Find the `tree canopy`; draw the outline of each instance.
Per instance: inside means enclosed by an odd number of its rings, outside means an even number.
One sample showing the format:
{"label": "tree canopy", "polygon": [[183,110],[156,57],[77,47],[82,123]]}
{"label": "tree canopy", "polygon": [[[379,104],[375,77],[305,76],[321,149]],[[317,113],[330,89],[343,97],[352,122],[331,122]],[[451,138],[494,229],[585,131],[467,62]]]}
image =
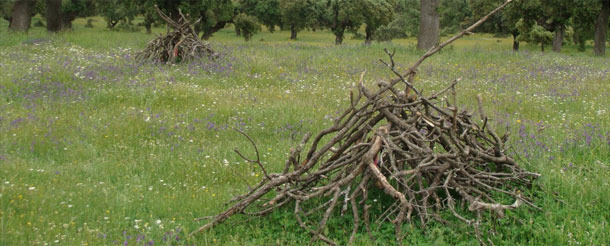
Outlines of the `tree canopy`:
{"label": "tree canopy", "polygon": [[[98,15],[106,20],[108,29],[119,31],[140,31],[132,22],[139,16],[144,17],[142,24],[150,34],[153,24],[159,20],[154,9],[156,5],[171,18],[178,18],[180,10],[194,20],[201,18],[194,30],[204,39],[210,38],[214,33],[230,24],[240,21],[240,25],[258,23],[263,25],[272,33],[278,28],[290,31],[290,39],[296,39],[299,31],[306,29],[316,30],[327,29],[335,35],[335,44],[342,44],[347,30],[364,38],[365,44],[370,44],[373,40],[386,41],[397,38],[418,36],[423,48],[436,44],[440,36],[454,33],[473,23],[506,0],[304,0],[5,0],[0,2],[0,15],[9,22],[9,28],[14,31],[27,31],[33,15],[40,14],[47,23],[47,29],[53,32],[69,29],[74,18]],[[576,43],[579,50],[584,50],[588,41],[593,40],[596,54],[602,54],[607,39],[609,0],[515,0],[502,11],[477,28],[478,32],[492,33],[499,36],[512,35],[514,39],[513,49],[518,50],[520,40],[544,46],[552,44],[553,50],[559,52],[564,44]],[[238,26],[237,31],[243,30]],[[248,28],[244,30],[258,30]],[[248,31],[248,35],[255,33]]]}

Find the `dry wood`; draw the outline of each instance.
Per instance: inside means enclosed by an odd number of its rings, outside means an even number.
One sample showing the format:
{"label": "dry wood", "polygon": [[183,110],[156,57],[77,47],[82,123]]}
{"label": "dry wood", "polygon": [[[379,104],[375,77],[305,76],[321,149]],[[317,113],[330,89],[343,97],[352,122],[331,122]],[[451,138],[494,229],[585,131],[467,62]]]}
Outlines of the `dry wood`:
{"label": "dry wood", "polygon": [[[370,91],[364,84],[364,71],[361,75],[356,96],[350,95],[350,106],[335,120],[334,125],[315,136],[301,163],[301,152],[311,136],[306,134],[298,146],[291,150],[282,173],[267,173],[259,185],[233,200],[234,205],[218,215],[190,235],[212,228],[235,214],[264,215],[282,206],[294,206],[295,219],[301,227],[312,235],[312,240],[320,240],[332,245],[337,244],[324,233],[330,218],[351,216],[346,211],[350,209],[353,223],[352,232],[348,242],[353,242],[355,236],[364,230],[372,238],[370,220],[379,222],[388,221],[395,225],[396,240],[400,244],[403,232],[402,225],[416,218],[420,226],[424,227],[431,220],[447,222],[444,211],[448,211],[456,218],[473,227],[477,239],[484,245],[479,228],[482,221],[481,213],[490,213],[502,218],[506,209],[515,209],[524,204],[536,206],[518,190],[527,189],[539,175],[522,169],[513,158],[506,154],[505,137],[500,137],[488,127],[483,105],[479,105],[479,120],[475,122],[472,113],[458,109],[456,88],[459,78],[437,93],[426,96],[414,87],[414,73],[421,62],[464,34],[468,33],[483,22],[479,21],[459,34],[440,45],[432,48],[403,74],[395,70],[394,53],[386,51],[390,60],[384,63],[398,78],[387,83],[380,82],[376,91]],[[385,204],[386,210],[382,213],[370,210],[376,200],[393,201]],[[454,96],[452,104],[443,106],[438,98],[448,92]],[[248,159],[238,152],[245,160],[259,164],[258,151],[255,146],[257,160]],[[395,88],[402,81],[406,86],[405,91]],[[455,206],[459,203],[469,210],[460,210]],[[416,97],[407,98],[409,90],[415,93]],[[506,5],[508,1],[487,16],[483,20]],[[509,205],[499,202],[508,200],[515,201]],[[266,195],[271,195],[271,199],[261,199]],[[253,144],[253,140],[246,135],[247,139]]]}
{"label": "dry wood", "polygon": [[[211,49],[210,44],[200,39],[197,35],[192,26],[198,23],[201,19],[198,20],[193,23],[189,21],[188,16],[183,15],[179,9],[180,17],[176,22],[162,12],[156,5],[155,9],[160,17],[168,24],[168,32],[164,35],[158,37],[148,43],[146,48],[137,54],[136,58],[142,62],[165,63],[169,63],[188,62],[204,58],[216,57],[218,54]],[[169,27],[173,28],[170,31]]]}

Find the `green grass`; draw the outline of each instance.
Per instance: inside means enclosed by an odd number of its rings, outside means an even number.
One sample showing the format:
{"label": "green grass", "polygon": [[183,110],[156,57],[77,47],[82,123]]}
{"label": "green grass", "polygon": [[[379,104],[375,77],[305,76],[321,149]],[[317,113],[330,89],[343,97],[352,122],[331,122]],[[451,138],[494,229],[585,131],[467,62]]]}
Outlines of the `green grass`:
{"label": "green grass", "polygon": [[[152,240],[157,244],[238,245],[290,245],[309,242],[309,235],[297,226],[289,210],[276,212],[265,218],[236,217],[214,229],[185,242],[185,234],[203,224],[193,219],[222,211],[225,202],[262,177],[259,169],[238,159],[233,147],[252,154],[249,143],[231,128],[242,128],[257,142],[266,166],[273,171],[279,171],[289,150],[306,131],[315,133],[329,125],[331,116],[349,104],[348,94],[361,72],[367,70],[366,84],[373,87],[378,80],[391,78],[391,74],[378,61],[386,47],[397,50],[397,61],[404,69],[422,54],[414,49],[415,39],[406,39],[364,47],[361,40],[346,39],[346,44],[335,47],[333,35],[325,31],[299,33],[299,41],[288,41],[289,32],[259,33],[247,44],[229,29],[222,30],[210,40],[215,48],[227,55],[217,63],[169,66],[136,65],[129,58],[153,37],[142,32],[124,33],[105,30],[103,20],[98,19],[93,29],[84,28],[85,19],[74,22],[74,31],[51,35],[38,26],[27,35],[7,32],[5,20],[0,21],[0,245],[39,244],[81,245],[144,244]],[[609,245],[610,191],[610,79],[609,58],[593,58],[590,51],[578,53],[568,46],[565,53],[539,53],[537,47],[523,45],[521,53],[510,52],[511,40],[483,35],[465,37],[422,64],[416,84],[430,94],[461,76],[458,88],[460,107],[474,109],[475,95],[481,93],[496,129],[512,131],[511,142],[523,166],[542,175],[533,191],[536,204],[543,208],[542,212],[522,207],[482,229],[496,245]],[[459,226],[452,230],[440,225],[432,225],[425,229],[409,225],[405,242],[411,245],[471,245],[478,244],[467,228]],[[376,234],[377,240],[372,242],[363,233],[356,242],[361,245],[394,243],[391,224],[383,224]],[[330,221],[331,237],[343,242],[349,234],[348,220]]]}

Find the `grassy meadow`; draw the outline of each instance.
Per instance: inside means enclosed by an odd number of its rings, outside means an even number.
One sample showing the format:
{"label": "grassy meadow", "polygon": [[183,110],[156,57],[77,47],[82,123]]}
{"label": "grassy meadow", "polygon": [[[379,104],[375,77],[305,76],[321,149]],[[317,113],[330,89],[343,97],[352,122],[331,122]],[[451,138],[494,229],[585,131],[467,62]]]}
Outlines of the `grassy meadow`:
{"label": "grassy meadow", "polygon": [[[335,46],[332,34],[326,31],[300,31],[298,41],[288,41],[289,32],[259,33],[248,44],[230,28],[219,31],[210,40],[214,48],[223,54],[218,60],[176,65],[137,64],[132,57],[154,37],[141,32],[133,33],[107,31],[103,19],[97,19],[96,28],[84,28],[85,19],[77,19],[73,31],[51,36],[41,27],[34,27],[28,35],[7,32],[7,22],[0,19],[0,245],[292,245],[309,243],[310,236],[298,226],[289,208],[260,219],[236,216],[219,226],[194,238],[185,238],[188,233],[204,223],[193,219],[223,211],[226,202],[262,178],[259,168],[240,159],[232,150],[236,147],[249,155],[254,152],[245,138],[232,129],[241,129],[249,134],[258,145],[265,165],[273,172],[281,169],[290,147],[295,146],[305,132],[316,133],[330,125],[334,116],[349,104],[349,93],[361,73],[366,70],[366,84],[372,88],[377,81],[391,79],[391,73],[377,60],[384,57],[383,48],[396,49],[396,60],[404,69],[421,55],[412,38],[364,46],[362,40],[351,40],[349,34],[344,45]],[[427,93],[436,91],[458,78],[462,78],[457,88],[460,107],[474,109],[476,94],[483,94],[486,110],[497,130],[511,132],[510,142],[521,165],[542,175],[533,191],[535,202],[543,211],[522,207],[483,227],[483,233],[497,245],[609,245],[610,239],[610,58],[594,58],[590,49],[581,54],[567,46],[562,53],[539,53],[539,48],[522,44],[521,52],[511,52],[511,39],[474,34],[462,39],[426,61],[419,69],[416,85]],[[409,245],[478,245],[470,229],[457,223],[453,230],[435,223],[422,230],[416,225],[403,227],[407,233],[404,242]],[[369,239],[364,232],[356,239],[356,245],[390,245],[394,243],[393,226],[387,222],[374,230],[375,240]],[[330,237],[344,244],[351,231],[346,220],[330,221]]]}

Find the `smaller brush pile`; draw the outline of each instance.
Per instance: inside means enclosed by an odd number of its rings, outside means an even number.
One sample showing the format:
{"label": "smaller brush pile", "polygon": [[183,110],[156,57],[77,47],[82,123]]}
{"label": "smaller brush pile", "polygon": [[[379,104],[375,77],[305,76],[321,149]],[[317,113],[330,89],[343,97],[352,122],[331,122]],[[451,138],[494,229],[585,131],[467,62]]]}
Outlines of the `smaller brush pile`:
{"label": "smaller brush pile", "polygon": [[210,44],[201,40],[196,33],[193,28],[201,19],[191,24],[188,18],[179,11],[180,16],[178,20],[173,20],[165,14],[155,5],[155,9],[159,15],[173,30],[162,36],[150,41],[145,49],[137,54],[137,59],[141,62],[166,63],[170,63],[189,62],[203,58],[217,57],[217,53],[210,48]]}

